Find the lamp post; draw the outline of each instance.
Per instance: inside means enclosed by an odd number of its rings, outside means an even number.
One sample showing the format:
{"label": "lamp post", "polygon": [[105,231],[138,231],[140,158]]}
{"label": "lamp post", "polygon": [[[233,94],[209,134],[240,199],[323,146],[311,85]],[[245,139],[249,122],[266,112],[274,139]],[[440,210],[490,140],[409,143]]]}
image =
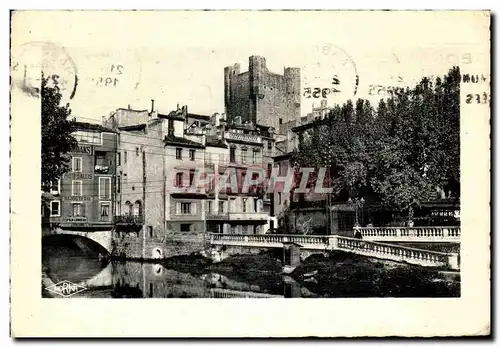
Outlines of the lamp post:
{"label": "lamp post", "polygon": [[364,198],[363,197],[359,198],[357,197],[355,198],[350,198],[348,199],[348,203],[349,205],[353,205],[355,209],[355,222],[356,226],[359,226],[358,211],[359,208],[362,208],[365,202]]}

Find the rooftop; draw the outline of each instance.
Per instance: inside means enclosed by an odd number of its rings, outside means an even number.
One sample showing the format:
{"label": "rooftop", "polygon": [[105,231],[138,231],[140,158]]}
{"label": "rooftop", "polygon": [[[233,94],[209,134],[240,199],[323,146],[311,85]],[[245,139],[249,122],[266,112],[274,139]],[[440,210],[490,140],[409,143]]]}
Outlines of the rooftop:
{"label": "rooftop", "polygon": [[72,126],[77,130],[90,130],[102,132],[110,132],[115,133],[115,131],[111,129],[95,123],[91,123],[75,121]]}
{"label": "rooftop", "polygon": [[165,140],[164,141],[166,145],[176,145],[186,147],[204,148],[205,146],[197,142],[189,140],[185,138],[172,135],[167,135],[169,136],[165,136]]}

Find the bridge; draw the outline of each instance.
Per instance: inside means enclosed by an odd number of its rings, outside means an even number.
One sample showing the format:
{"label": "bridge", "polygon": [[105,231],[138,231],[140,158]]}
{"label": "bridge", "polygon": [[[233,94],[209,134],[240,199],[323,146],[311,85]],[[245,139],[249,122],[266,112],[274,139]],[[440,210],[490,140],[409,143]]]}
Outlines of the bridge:
{"label": "bridge", "polygon": [[101,254],[106,253],[111,254],[112,248],[112,230],[84,231],[69,230],[58,228],[51,229],[44,229],[42,232],[42,238],[50,237],[54,238],[58,235],[68,235],[75,244],[87,254],[98,252],[97,254]]}
{"label": "bridge", "polygon": [[263,248],[282,248],[284,244],[292,242],[301,246],[301,250],[308,251],[342,251],[375,258],[424,266],[435,267],[443,267],[454,270],[459,270],[459,253],[447,253],[409,247],[342,236],[334,235],[274,235],[270,234],[254,235],[230,234],[210,234],[210,244],[213,246],[229,246]]}

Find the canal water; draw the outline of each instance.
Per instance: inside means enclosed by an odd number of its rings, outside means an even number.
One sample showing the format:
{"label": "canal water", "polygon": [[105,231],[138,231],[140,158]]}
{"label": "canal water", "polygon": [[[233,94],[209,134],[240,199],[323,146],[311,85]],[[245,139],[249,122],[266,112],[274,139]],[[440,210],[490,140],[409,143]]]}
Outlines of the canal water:
{"label": "canal water", "polygon": [[69,297],[118,298],[281,298],[314,297],[316,296],[289,277],[272,275],[263,282],[261,278],[252,280],[235,279],[216,273],[210,273],[194,274],[176,271],[160,264],[131,261],[112,261],[87,257],[76,251],[67,250],[63,252],[44,252],[42,276],[42,297],[51,298],[62,298],[60,294],[54,292],[54,285],[66,281],[76,284],[81,291]]}

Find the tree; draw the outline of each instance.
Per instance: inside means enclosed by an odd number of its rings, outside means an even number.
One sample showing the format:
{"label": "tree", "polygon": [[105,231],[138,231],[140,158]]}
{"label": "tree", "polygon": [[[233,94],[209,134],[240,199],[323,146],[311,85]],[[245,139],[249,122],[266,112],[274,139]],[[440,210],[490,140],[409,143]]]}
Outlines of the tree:
{"label": "tree", "polygon": [[423,202],[436,198],[438,189],[449,192],[458,198],[460,189],[460,151],[459,144],[460,136],[459,119],[460,73],[458,67],[453,67],[444,78],[445,84],[439,78],[434,81],[424,77],[414,88],[398,89],[388,101],[379,105],[379,124],[376,145],[373,153],[374,163],[370,177],[370,184],[383,203],[397,210],[407,212],[410,220],[413,215],[413,210]]}
{"label": "tree", "polygon": [[334,107],[328,117],[324,120],[314,123],[309,133],[300,137],[301,143],[293,155],[295,166],[320,167],[331,167],[331,181],[334,196],[342,200],[347,196],[363,195],[365,199],[374,200],[397,211],[406,212],[411,219],[414,209],[424,202],[436,197],[438,188],[458,198],[460,192],[460,72],[458,67],[453,67],[444,78],[433,81],[425,77],[413,88],[397,88],[387,100],[381,100],[375,111],[367,100],[357,99],[354,105],[349,99],[344,105]]}
{"label": "tree", "polygon": [[50,87],[48,84],[48,78],[44,78],[42,73],[41,104],[41,151],[42,191],[49,191],[51,184],[69,170],[69,158],[66,154],[78,144],[72,135],[74,122],[67,118],[72,114],[68,103],[64,106],[60,105],[62,97],[57,87]]}

